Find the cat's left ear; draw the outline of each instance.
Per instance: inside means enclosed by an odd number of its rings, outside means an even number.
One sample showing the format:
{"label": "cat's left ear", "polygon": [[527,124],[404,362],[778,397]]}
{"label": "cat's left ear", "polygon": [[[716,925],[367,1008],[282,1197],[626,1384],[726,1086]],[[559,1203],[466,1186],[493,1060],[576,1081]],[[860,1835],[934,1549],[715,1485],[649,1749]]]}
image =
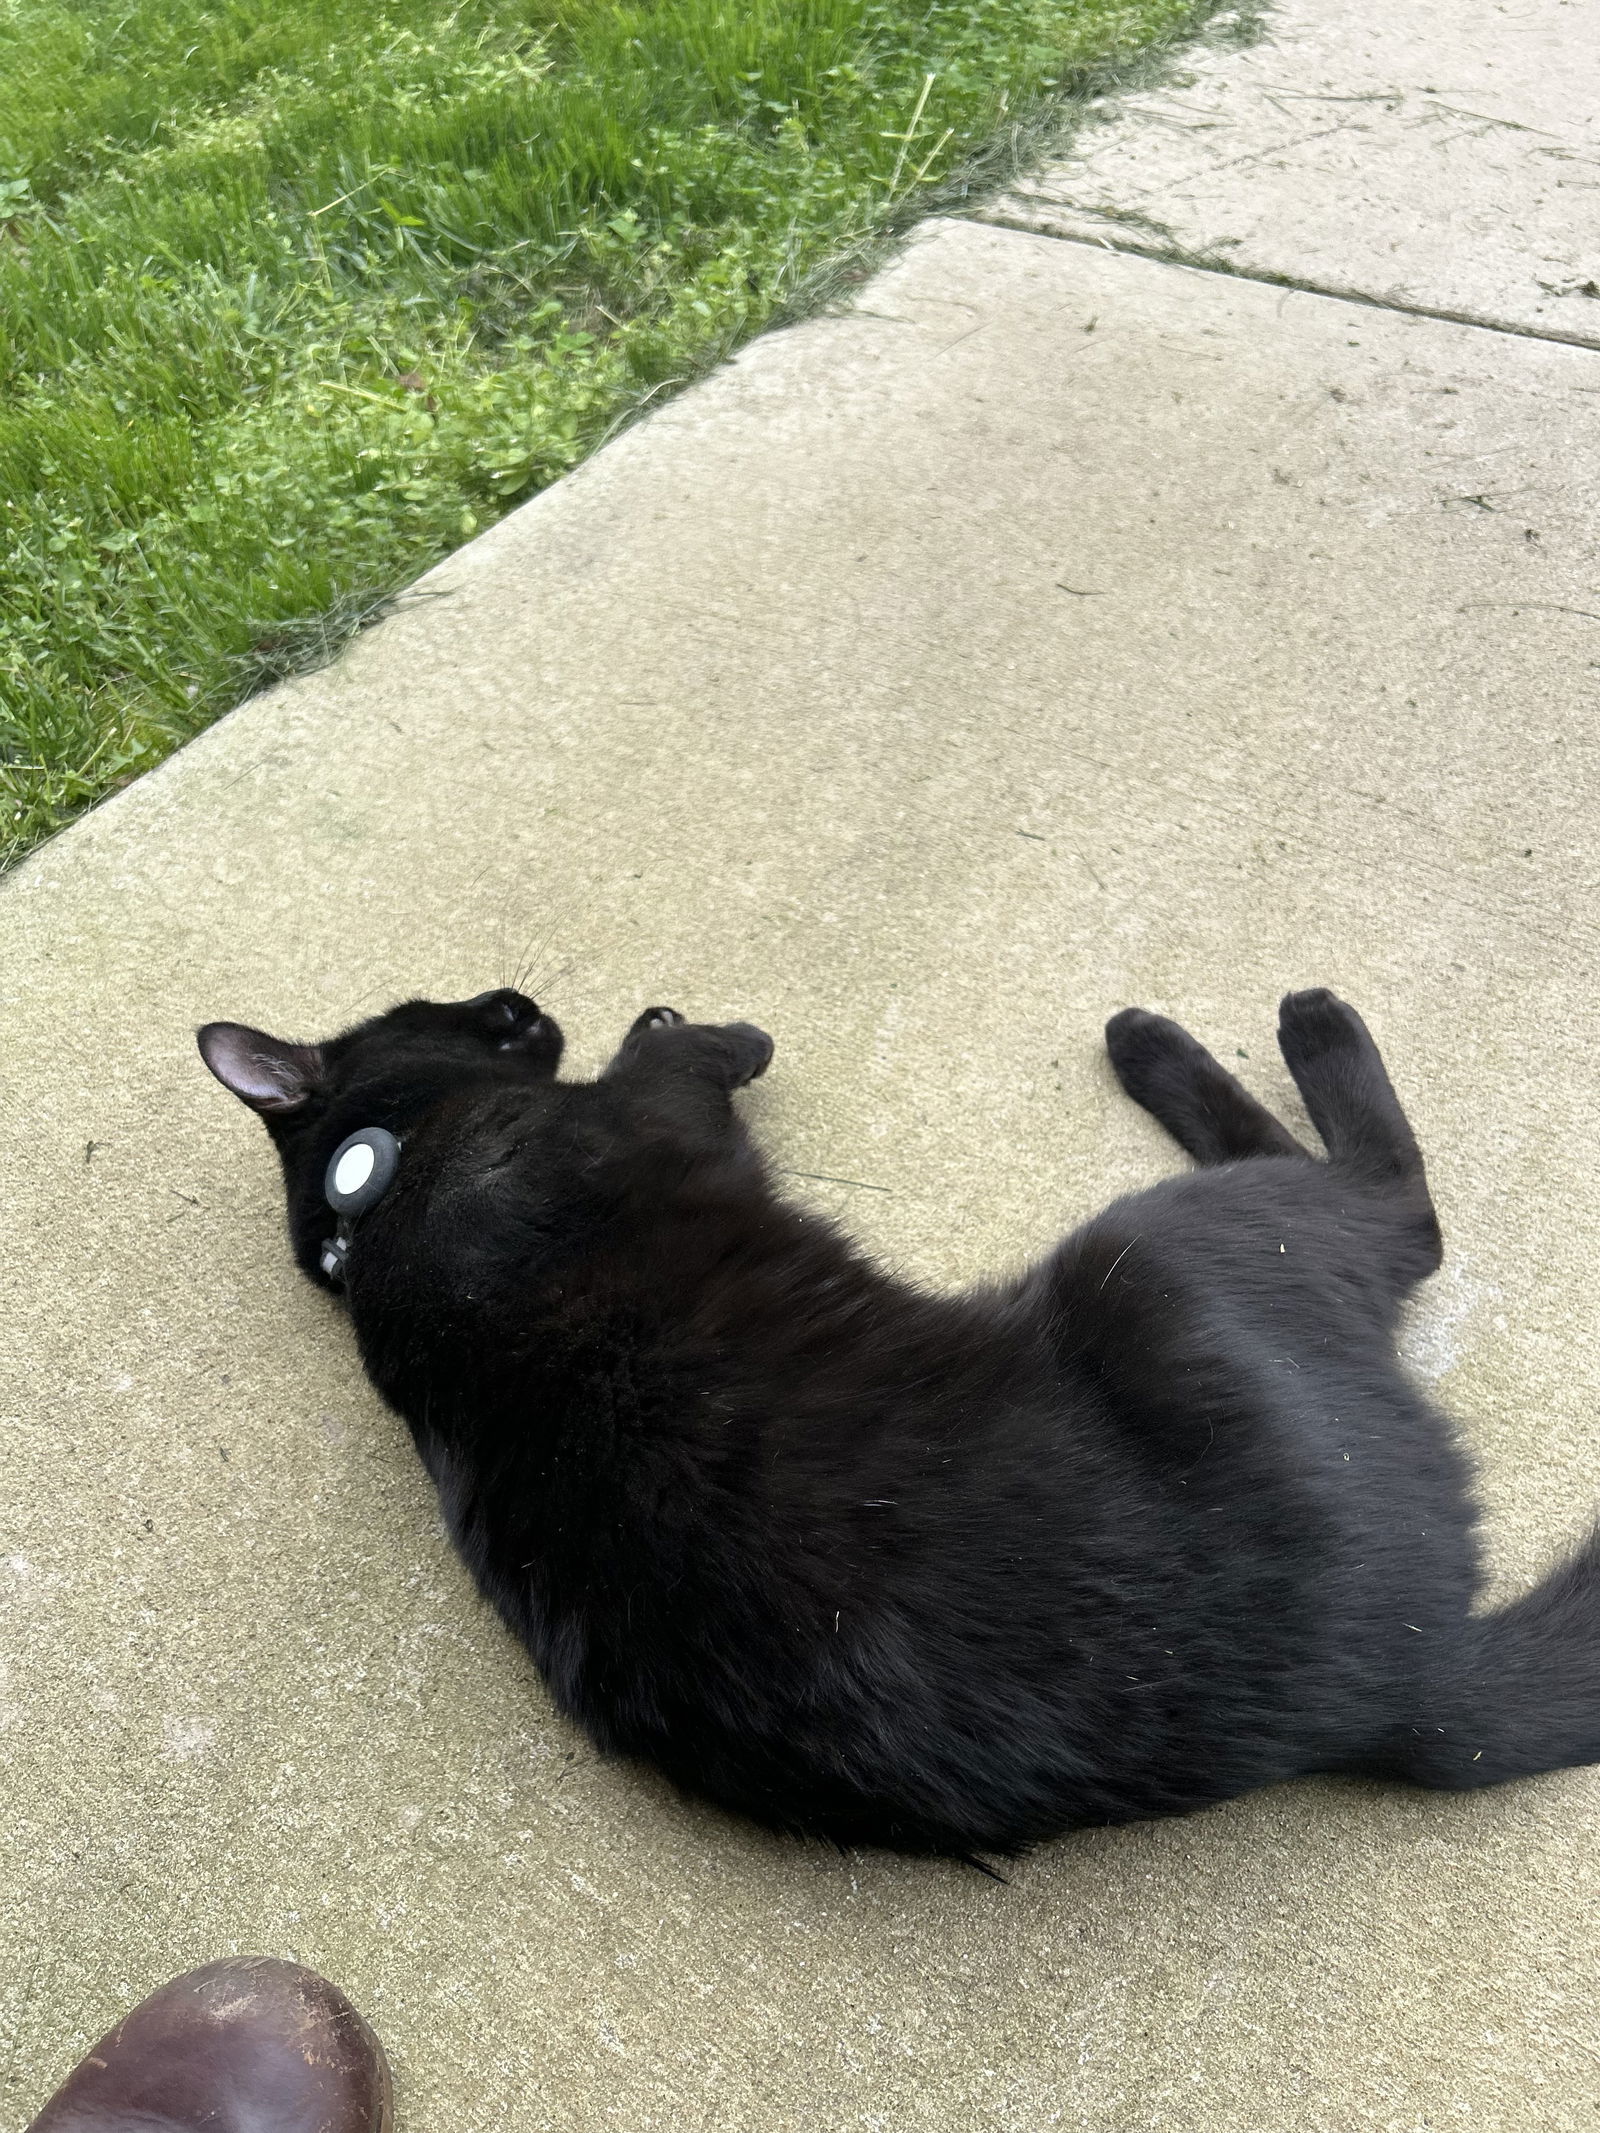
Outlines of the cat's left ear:
{"label": "cat's left ear", "polygon": [[280,1115],[296,1110],[306,1103],[322,1081],[325,1065],[321,1048],[287,1042],[245,1025],[218,1021],[204,1026],[197,1033],[198,1046],[206,1065],[221,1083],[258,1113]]}

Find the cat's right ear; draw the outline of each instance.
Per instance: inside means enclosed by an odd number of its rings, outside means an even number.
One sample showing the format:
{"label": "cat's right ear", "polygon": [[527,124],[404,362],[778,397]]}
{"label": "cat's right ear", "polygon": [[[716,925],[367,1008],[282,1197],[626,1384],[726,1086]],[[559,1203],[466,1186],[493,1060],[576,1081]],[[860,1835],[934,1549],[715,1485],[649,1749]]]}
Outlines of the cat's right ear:
{"label": "cat's right ear", "polygon": [[202,1027],[196,1034],[200,1053],[211,1073],[228,1089],[259,1114],[280,1115],[294,1111],[306,1103],[322,1081],[325,1060],[319,1047],[290,1043],[247,1026],[218,1021]]}

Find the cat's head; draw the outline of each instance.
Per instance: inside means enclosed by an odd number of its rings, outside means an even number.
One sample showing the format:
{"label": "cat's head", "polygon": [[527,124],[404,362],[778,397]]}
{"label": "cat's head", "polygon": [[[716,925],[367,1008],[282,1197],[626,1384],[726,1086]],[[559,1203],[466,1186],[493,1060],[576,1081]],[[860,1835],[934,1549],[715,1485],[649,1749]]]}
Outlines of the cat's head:
{"label": "cat's head", "polygon": [[378,1127],[403,1138],[409,1126],[432,1107],[471,1088],[550,1082],[558,1070],[564,1042],[559,1026],[531,1000],[510,989],[497,989],[456,1004],[411,1000],[321,1043],[292,1042],[232,1021],[209,1023],[196,1033],[201,1056],[218,1080],[263,1119],[283,1161],[291,1237],[298,1261],[312,1278],[323,1281],[319,1253],[331,1223],[323,1187],[329,1159],[344,1139],[361,1128]]}

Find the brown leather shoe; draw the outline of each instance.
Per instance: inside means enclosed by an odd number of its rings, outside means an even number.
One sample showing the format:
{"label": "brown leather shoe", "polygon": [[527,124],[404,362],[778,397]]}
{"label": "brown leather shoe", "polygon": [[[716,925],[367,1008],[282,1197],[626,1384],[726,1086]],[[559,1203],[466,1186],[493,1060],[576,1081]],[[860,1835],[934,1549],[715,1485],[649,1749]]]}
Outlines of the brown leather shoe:
{"label": "brown leather shoe", "polygon": [[318,1975],[293,1963],[266,1958],[233,1958],[192,1970],[147,1997],[95,2046],[46,2105],[26,2133],[392,2133],[392,2087],[386,2059],[376,2036],[342,1992]]}

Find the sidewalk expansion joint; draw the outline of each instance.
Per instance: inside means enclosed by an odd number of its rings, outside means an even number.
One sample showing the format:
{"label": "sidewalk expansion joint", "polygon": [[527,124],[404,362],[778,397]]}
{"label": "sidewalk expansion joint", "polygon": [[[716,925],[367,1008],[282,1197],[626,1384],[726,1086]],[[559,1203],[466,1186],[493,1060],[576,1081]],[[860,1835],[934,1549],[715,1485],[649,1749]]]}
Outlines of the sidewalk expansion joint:
{"label": "sidewalk expansion joint", "polygon": [[1506,322],[1484,314],[1372,294],[1350,286],[1235,266],[1211,252],[1193,252],[1169,245],[1120,241],[1050,229],[1032,221],[990,210],[969,218],[982,225],[1094,250],[1102,250],[1177,266],[1191,271],[1318,296],[1391,313],[1465,326],[1507,337],[1523,338],[1600,353],[1600,329],[1592,336]]}

